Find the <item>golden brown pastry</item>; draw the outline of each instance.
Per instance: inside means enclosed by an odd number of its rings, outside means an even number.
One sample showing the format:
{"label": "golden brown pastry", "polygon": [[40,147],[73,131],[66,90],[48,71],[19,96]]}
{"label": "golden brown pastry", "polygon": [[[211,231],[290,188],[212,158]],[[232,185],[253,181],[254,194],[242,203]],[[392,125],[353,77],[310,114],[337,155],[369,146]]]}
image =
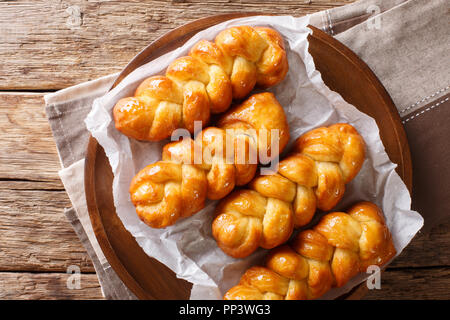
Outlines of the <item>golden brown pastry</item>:
{"label": "golden brown pastry", "polygon": [[320,297],[333,287],[341,287],[360,272],[366,272],[369,265],[382,266],[395,256],[396,252],[389,230],[386,226],[382,211],[375,204],[368,202],[361,202],[352,207],[347,213],[335,212],[325,215],[313,229],[300,232],[290,245],[283,245],[270,251],[266,260],[265,267],[256,266],[248,269],[242,277],[239,284],[230,289],[223,297],[227,300],[252,300],[275,299],[298,300],[315,299]]}
{"label": "golden brown pastry", "polygon": [[248,256],[259,247],[270,249],[287,241],[292,233],[294,228],[303,226],[310,222],[317,208],[326,211],[332,209],[341,199],[345,190],[345,184],[351,181],[358,173],[364,161],[365,155],[365,145],[363,139],[352,125],[342,123],[315,129],[304,134],[296,140],[293,153],[279,163],[278,172],[268,175],[260,175],[250,182],[249,189],[237,190],[221,201],[216,209],[217,215],[212,224],[212,233],[220,248],[227,254],[236,258],[242,258]]}
{"label": "golden brown pastry", "polygon": [[169,137],[176,128],[184,128],[194,133],[194,121],[201,121],[205,127],[210,120],[210,113],[220,113],[226,111],[229,107],[233,98],[238,99],[246,97],[255,86],[266,88],[277,84],[283,80],[288,70],[288,65],[282,37],[278,32],[272,29],[263,27],[238,26],[226,29],[217,35],[214,42],[202,40],[195,44],[187,56],[181,57],[173,61],[168,68],[165,76],[153,76],[143,81],[136,90],[134,97],[129,97],[119,100],[114,108],[113,113],[116,128],[127,136],[140,140],[158,141]]}
{"label": "golden brown pastry", "polygon": [[[209,127],[198,134],[195,141],[189,138],[167,144],[163,149],[162,160],[148,166],[141,170],[133,179],[130,186],[131,199],[136,208],[137,215],[148,225],[155,228],[161,228],[174,224],[179,218],[190,216],[203,208],[206,198],[214,200],[223,198],[233,190],[235,186],[248,183],[255,176],[258,158],[252,160],[249,152],[267,152],[269,158],[278,155],[277,151],[270,148],[275,145],[262,140],[263,133],[268,132],[268,140],[279,145],[279,153],[283,150],[289,139],[289,131],[287,121],[282,107],[271,93],[266,92],[253,95],[240,105],[232,109],[219,120],[218,127]],[[279,135],[271,134],[271,129],[278,130]]]}

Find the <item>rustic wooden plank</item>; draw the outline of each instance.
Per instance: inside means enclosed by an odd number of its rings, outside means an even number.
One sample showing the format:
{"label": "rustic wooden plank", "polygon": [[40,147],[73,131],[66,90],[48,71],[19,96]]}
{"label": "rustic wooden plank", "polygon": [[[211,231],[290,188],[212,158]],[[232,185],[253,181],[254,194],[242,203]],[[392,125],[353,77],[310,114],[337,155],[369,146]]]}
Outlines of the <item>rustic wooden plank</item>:
{"label": "rustic wooden plank", "polygon": [[76,265],[84,272],[95,272],[94,268],[88,255],[63,213],[64,208],[72,206],[64,190],[48,190],[46,183],[42,182],[14,181],[0,181],[0,271],[60,271],[65,272],[70,265]]}
{"label": "rustic wooden plank", "polygon": [[0,93],[0,133],[1,137],[0,154],[0,270],[43,271],[65,271],[69,265],[77,265],[85,272],[95,272],[92,264],[84,248],[63,213],[64,208],[72,206],[57,173],[60,167],[56,149],[44,110],[43,93]]}
{"label": "rustic wooden plank", "polygon": [[354,0],[275,0],[265,1],[263,6],[259,0],[242,0],[222,1],[218,0],[200,1],[111,1],[105,2],[76,0],[57,2],[48,0],[30,2],[26,1],[0,2],[0,60],[0,90],[27,90],[58,89],[119,71],[130,59],[153,40],[176,27],[199,18],[217,14],[247,11],[285,15],[300,16],[352,2]]}
{"label": "rustic wooden plank", "polygon": [[0,150],[0,179],[22,179],[38,181],[51,181],[53,187],[63,188],[57,174],[60,166],[55,145],[45,113],[44,106],[43,93],[0,93],[0,135],[1,139]]}
{"label": "rustic wooden plank", "polygon": [[390,267],[400,268],[409,267],[425,267],[450,266],[450,220],[445,223],[436,226],[427,233],[419,233],[396,259],[392,263]]}
{"label": "rustic wooden plank", "polygon": [[[99,283],[95,274],[80,274],[79,289],[73,286],[74,282],[74,278],[70,278],[74,274],[62,273],[27,273],[5,272],[0,272],[0,299],[30,299],[34,300],[41,299],[103,299]],[[67,285],[69,281],[69,286]]]}
{"label": "rustic wooden plank", "polygon": [[420,269],[410,269],[388,270],[381,276],[381,289],[377,290],[376,289],[370,290],[364,298],[370,300],[401,300],[406,299],[410,300],[431,299],[436,300],[440,299],[447,300],[450,298],[450,268],[428,268]]}
{"label": "rustic wooden plank", "polygon": [[[0,299],[102,299],[100,288],[97,278],[95,274],[80,274],[80,289],[69,289],[67,286],[67,281],[70,275],[66,273],[34,273],[0,272]],[[450,275],[450,268],[425,268],[423,269],[411,269],[387,270],[383,275],[381,281],[381,289],[377,290],[370,290],[364,298],[370,300],[413,299],[449,299]]]}

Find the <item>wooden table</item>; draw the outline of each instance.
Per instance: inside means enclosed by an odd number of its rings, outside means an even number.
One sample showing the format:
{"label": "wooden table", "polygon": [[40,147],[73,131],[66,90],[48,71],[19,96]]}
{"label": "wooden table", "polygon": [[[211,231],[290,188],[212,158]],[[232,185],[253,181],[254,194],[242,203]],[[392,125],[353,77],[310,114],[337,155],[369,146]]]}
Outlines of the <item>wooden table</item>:
{"label": "wooden table", "polygon": [[[298,16],[346,4],[354,1],[321,0],[263,1],[256,0],[228,1],[223,0],[195,1],[150,1],[143,3],[136,1],[107,2],[67,1],[58,2],[45,0],[37,2],[14,1],[0,3],[0,299],[102,299],[101,290],[90,259],[63,213],[64,208],[72,206],[57,174],[60,166],[56,150],[44,110],[43,96],[47,93],[118,71],[137,53],[150,42],[175,27],[208,15],[241,11],[255,11]],[[450,283],[450,222],[436,227],[429,233],[418,235],[401,255],[389,267],[382,277],[381,290],[370,290],[366,299],[448,299]],[[81,289],[67,288],[67,268],[77,266],[81,271]]]}

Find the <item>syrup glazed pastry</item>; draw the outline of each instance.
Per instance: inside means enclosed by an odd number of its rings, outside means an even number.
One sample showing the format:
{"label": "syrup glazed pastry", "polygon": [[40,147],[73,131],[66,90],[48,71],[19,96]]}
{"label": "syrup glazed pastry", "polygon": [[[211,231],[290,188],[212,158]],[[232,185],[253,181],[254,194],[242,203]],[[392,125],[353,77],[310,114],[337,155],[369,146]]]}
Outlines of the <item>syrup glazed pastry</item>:
{"label": "syrup glazed pastry", "polygon": [[[283,150],[289,139],[289,130],[284,110],[272,93],[259,93],[252,96],[240,105],[232,109],[221,118],[218,123],[219,128],[211,127],[205,129],[197,135],[195,141],[189,138],[167,144],[163,149],[162,160],[148,166],[141,170],[133,179],[130,186],[131,199],[141,220],[153,228],[162,228],[174,224],[179,218],[191,216],[203,208],[206,198],[214,200],[223,198],[233,190],[235,186],[247,184],[255,176],[258,158],[253,161],[250,155],[253,150],[259,156],[262,152],[270,159],[279,154],[274,148],[277,143],[279,152]],[[231,147],[233,152],[227,152],[226,147]],[[271,134],[273,128],[279,134]]]}
{"label": "syrup glazed pastry", "polygon": [[262,88],[267,88],[275,85],[283,80],[288,70],[288,63],[282,37],[278,32],[272,29],[263,27],[238,26],[226,29],[217,35],[214,42],[202,40],[195,44],[187,56],[181,57],[173,61],[168,68],[165,76],[153,76],[143,81],[136,90],[134,96],[120,99],[114,107],[113,114],[116,128],[121,132],[129,137],[140,140],[157,141],[170,137],[171,133],[178,128],[185,128],[194,134],[194,121],[201,121],[204,126],[208,124],[210,117],[210,113],[221,113],[228,109],[232,100],[245,98],[256,85]]}
{"label": "syrup glazed pastry", "polygon": [[249,189],[237,190],[221,201],[216,209],[216,216],[212,225],[212,233],[220,248],[227,254],[236,258],[242,258],[248,256],[259,247],[271,249],[287,241],[295,228],[303,226],[310,222],[317,208],[324,211],[329,211],[339,202],[344,194],[346,184],[350,182],[358,173],[365,159],[365,144],[362,138],[353,126],[343,123],[315,129],[304,134],[296,140],[293,153],[279,163],[278,172],[268,175],[260,175],[250,182]]}
{"label": "syrup glazed pastry", "polygon": [[389,230],[386,226],[382,211],[375,204],[368,202],[361,202],[352,207],[347,213],[335,212],[325,215],[313,229],[300,232],[290,245],[283,245],[271,250],[266,259],[265,267],[256,266],[249,268],[241,278],[239,285],[232,288],[225,294],[224,299],[229,300],[260,300],[277,299],[296,300],[315,299],[320,297],[333,287],[341,287],[360,272],[366,272],[369,265],[382,266],[395,256],[396,252]]}

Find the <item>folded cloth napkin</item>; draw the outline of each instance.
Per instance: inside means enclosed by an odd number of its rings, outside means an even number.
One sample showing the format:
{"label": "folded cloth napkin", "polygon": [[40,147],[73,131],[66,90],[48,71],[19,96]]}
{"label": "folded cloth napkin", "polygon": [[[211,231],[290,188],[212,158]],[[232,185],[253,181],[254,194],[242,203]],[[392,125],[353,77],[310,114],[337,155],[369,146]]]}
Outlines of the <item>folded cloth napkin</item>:
{"label": "folded cloth napkin", "polygon": [[[351,49],[368,64],[387,89],[397,107],[408,137],[413,161],[413,209],[421,212],[425,220],[424,231],[447,219],[450,211],[450,170],[447,165],[450,160],[450,149],[446,138],[450,136],[450,127],[446,122],[450,117],[450,76],[447,58],[450,47],[448,31],[447,0],[363,0],[348,5],[316,13],[311,16],[313,24],[335,37]],[[73,206],[64,211],[92,260],[105,298],[110,299],[136,299],[110,266],[99,246],[94,234],[87,209],[84,191],[84,159],[89,135],[84,125],[84,119],[91,109],[93,100],[105,94],[110,88],[118,74],[114,74],[45,95],[45,108],[57,148],[62,168],[59,174]]]}
{"label": "folded cloth napkin", "polygon": [[66,209],[64,213],[72,225],[77,235],[84,246],[92,261],[98,277],[104,297],[108,299],[137,299],[134,295],[122,282],[107,261],[98,243],[93,230],[87,208],[84,189],[84,160],[89,134],[84,125],[84,119],[90,110],[94,99],[104,94],[111,86],[118,74],[115,74],[68,88],[45,96],[46,112],[56,144],[62,168],[58,173],[61,179],[72,203],[73,207]]}

